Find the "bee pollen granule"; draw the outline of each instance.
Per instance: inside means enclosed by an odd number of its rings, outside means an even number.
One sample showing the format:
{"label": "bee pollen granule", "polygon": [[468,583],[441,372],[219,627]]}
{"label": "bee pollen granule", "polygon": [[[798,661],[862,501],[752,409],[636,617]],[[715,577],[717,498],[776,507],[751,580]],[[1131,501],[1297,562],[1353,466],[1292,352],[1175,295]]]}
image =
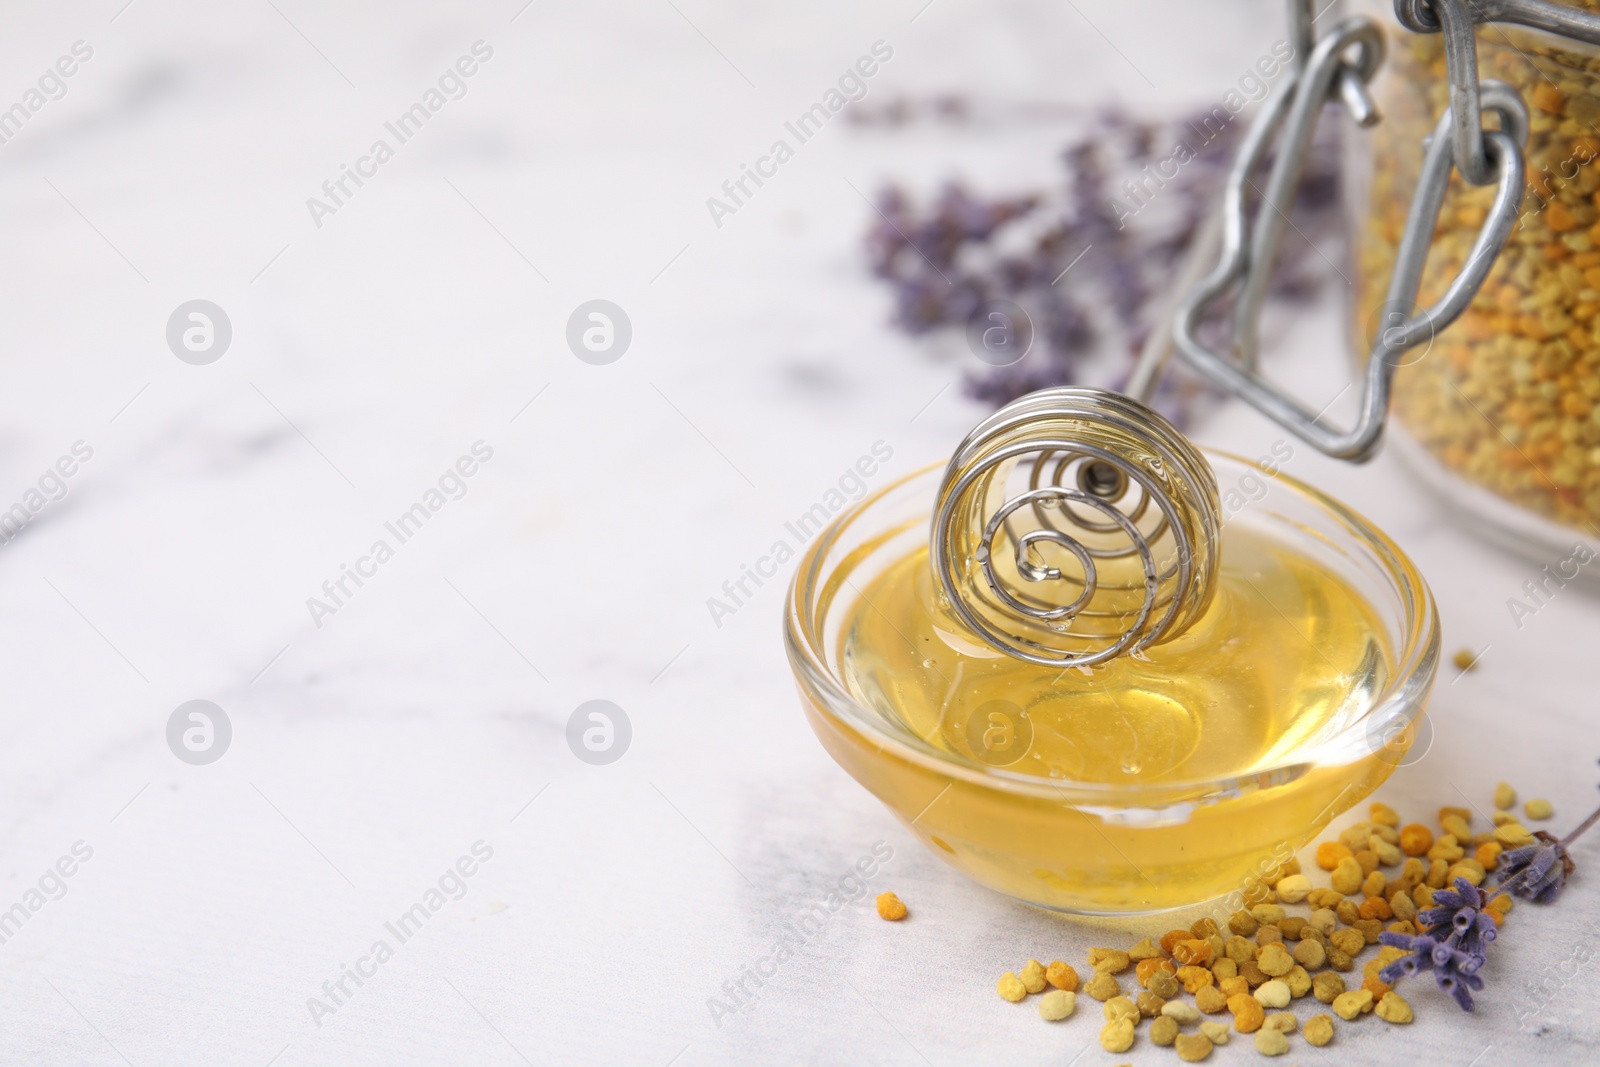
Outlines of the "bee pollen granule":
{"label": "bee pollen granule", "polygon": [[1291,992],[1287,983],[1283,981],[1274,979],[1264,983],[1255,990],[1254,996],[1263,1006],[1278,1009],[1287,1007],[1291,999]]}
{"label": "bee pollen granule", "polygon": [[1410,1005],[1397,993],[1390,991],[1379,1000],[1375,1009],[1375,1014],[1386,1021],[1395,1024],[1407,1024],[1413,1021],[1414,1015]]}
{"label": "bee pollen granule", "polygon": [[1098,1001],[1106,1001],[1120,994],[1120,986],[1115,977],[1108,973],[1100,972],[1083,986],[1083,991]]}
{"label": "bee pollen granule", "polygon": [[1103,1010],[1106,1019],[1111,1022],[1126,1019],[1136,1024],[1142,1019],[1142,1014],[1135,1003],[1125,996],[1116,996],[1105,1002]]}
{"label": "bee pollen granule", "polygon": [[1264,1022],[1265,1014],[1262,1004],[1249,994],[1238,994],[1229,998],[1228,1006],[1234,1015],[1234,1028],[1241,1033],[1251,1033],[1257,1031]]}
{"label": "bee pollen granule", "polygon": [[1042,1019],[1049,1021],[1059,1021],[1067,1018],[1075,1012],[1076,993],[1062,989],[1053,989],[1041,998],[1038,1007],[1038,1011]]}
{"label": "bee pollen granule", "polygon": [[1219,988],[1215,986],[1208,986],[1199,990],[1195,995],[1196,1006],[1197,1010],[1209,1014],[1217,1014],[1227,1009],[1227,995]]}
{"label": "bee pollen granule", "polygon": [[1073,967],[1061,961],[1053,961],[1046,970],[1046,979],[1049,984],[1060,990],[1071,992],[1075,992],[1079,984],[1079,976]]}
{"label": "bee pollen granule", "polygon": [[1281,1031],[1264,1029],[1257,1032],[1254,1039],[1254,1044],[1257,1051],[1263,1055],[1270,1056],[1276,1056],[1286,1054],[1289,1050],[1290,1044],[1287,1036]]}
{"label": "bee pollen granule", "polygon": [[1333,1011],[1348,1022],[1364,1012],[1372,1010],[1374,998],[1369,990],[1358,989],[1338,995],[1332,1003]]}
{"label": "bee pollen granule", "polygon": [[1125,1051],[1132,1046],[1135,1035],[1135,1028],[1132,1021],[1124,1018],[1105,1024],[1100,1034],[1100,1043],[1106,1051],[1117,1053]]}
{"label": "bee pollen granule", "polygon": [[1263,1030],[1275,1030],[1287,1034],[1294,1033],[1298,1027],[1298,1019],[1292,1012],[1280,1011],[1268,1015],[1263,1024]]}

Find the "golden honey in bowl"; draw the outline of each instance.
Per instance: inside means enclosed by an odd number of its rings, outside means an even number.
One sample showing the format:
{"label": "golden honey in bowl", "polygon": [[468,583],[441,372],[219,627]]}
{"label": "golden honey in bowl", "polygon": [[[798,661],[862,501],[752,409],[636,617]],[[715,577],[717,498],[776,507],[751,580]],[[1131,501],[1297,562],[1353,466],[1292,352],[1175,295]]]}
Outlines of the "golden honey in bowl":
{"label": "golden honey in bowl", "polygon": [[1151,783],[1243,775],[1290,760],[1327,730],[1365,715],[1387,683],[1394,663],[1374,611],[1345,581],[1268,533],[1233,523],[1223,541],[1219,580],[1208,609],[1177,638],[1089,667],[1063,669],[1020,660],[976,642],[939,597],[925,547],[910,552],[865,587],[846,622],[840,659],[845,684],[854,699],[891,717],[921,739],[951,754],[1043,778],[1102,783]]}
{"label": "golden honey in bowl", "polygon": [[[1066,390],[1035,394],[992,416],[958,449],[941,480],[931,468],[884,489],[838,519],[808,550],[792,588],[785,636],[812,728],[833,757],[943,859],[984,885],[1040,906],[1086,914],[1139,913],[1190,905],[1228,894],[1272,869],[1383,781],[1408,752],[1438,662],[1438,621],[1425,583],[1395,545],[1358,516],[1289,477],[1222,454],[1203,455],[1156,415],[1123,399]],[[1270,495],[1224,520],[1217,484],[1275,475]]]}

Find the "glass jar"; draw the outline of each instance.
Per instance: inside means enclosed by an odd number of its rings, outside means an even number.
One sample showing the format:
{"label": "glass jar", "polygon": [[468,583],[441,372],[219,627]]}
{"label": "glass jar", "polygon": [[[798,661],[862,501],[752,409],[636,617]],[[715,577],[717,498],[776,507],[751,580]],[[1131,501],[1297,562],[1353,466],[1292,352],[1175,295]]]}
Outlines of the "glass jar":
{"label": "glass jar", "polygon": [[[1504,81],[1521,93],[1532,117],[1526,157],[1528,185],[1517,226],[1493,271],[1468,310],[1429,344],[1407,353],[1395,377],[1389,442],[1446,499],[1485,520],[1474,527],[1537,558],[1573,547],[1573,531],[1600,532],[1600,197],[1600,49],[1567,38],[1512,25],[1478,26],[1479,77]],[[1346,188],[1356,236],[1356,291],[1352,344],[1364,362],[1386,311],[1383,301],[1423,157],[1422,144],[1447,106],[1449,93],[1442,36],[1404,30],[1384,0],[1360,0],[1354,6],[1384,27],[1388,56],[1373,88],[1383,121],[1370,130],[1356,132]],[[1418,299],[1419,308],[1431,304],[1460,269],[1495,194],[1494,186],[1472,187],[1453,172]],[[1600,0],[1569,0],[1567,7],[1600,11]]]}

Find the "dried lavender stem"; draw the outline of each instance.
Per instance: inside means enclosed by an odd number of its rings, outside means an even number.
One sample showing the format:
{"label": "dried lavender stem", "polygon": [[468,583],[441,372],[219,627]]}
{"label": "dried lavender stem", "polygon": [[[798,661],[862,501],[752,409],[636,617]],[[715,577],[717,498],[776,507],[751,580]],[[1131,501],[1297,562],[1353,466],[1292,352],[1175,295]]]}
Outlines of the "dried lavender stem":
{"label": "dried lavender stem", "polygon": [[1579,837],[1598,821],[1600,821],[1600,808],[1596,808],[1592,813],[1560,842],[1560,847],[1565,850]]}

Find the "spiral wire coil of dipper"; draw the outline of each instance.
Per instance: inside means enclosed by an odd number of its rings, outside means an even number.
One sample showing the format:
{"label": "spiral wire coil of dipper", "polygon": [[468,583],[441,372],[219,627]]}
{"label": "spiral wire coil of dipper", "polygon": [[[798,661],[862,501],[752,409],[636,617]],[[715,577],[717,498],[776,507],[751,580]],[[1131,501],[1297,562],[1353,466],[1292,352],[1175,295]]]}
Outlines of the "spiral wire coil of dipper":
{"label": "spiral wire coil of dipper", "polygon": [[1215,477],[1203,456],[1161,414],[1121,394],[1096,389],[1058,388],[1034,392],[1004,407],[976,427],[954,452],[939,490],[929,552],[942,594],[961,621],[991,646],[1008,655],[1053,667],[1089,667],[1177,636],[1210,604],[1216,567],[1220,511]]}

